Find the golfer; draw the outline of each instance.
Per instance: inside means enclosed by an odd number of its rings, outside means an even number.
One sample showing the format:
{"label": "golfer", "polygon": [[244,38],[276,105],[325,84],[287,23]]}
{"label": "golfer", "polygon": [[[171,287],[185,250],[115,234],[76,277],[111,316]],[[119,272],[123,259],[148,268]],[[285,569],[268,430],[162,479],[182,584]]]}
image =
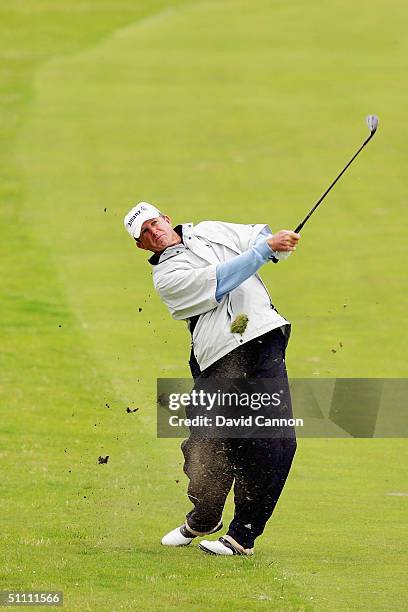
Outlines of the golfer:
{"label": "golfer", "polygon": [[[257,273],[260,267],[273,259],[285,259],[295,250],[300,235],[284,229],[273,235],[267,224],[246,225],[207,220],[196,225],[188,223],[173,227],[170,218],[149,203],[141,202],[130,210],[124,220],[124,226],[139,248],[153,252],[149,260],[152,266],[154,286],[175,320],[186,320],[192,336],[190,367],[194,381],[207,378],[286,379],[285,352],[290,332],[290,323],[277,312],[265,286]],[[235,514],[226,534],[217,540],[201,540],[200,548],[206,552],[218,555],[253,555],[255,540],[263,531],[276,506],[289,472],[296,449],[296,437],[260,438],[199,438],[192,436],[181,444],[185,460],[184,470],[189,479],[188,495],[194,507],[187,515],[184,524],[165,535],[162,540],[162,545],[183,547],[190,544],[195,538],[221,531],[223,508],[230,489],[234,485]],[[235,334],[231,330],[231,322],[242,312],[246,315],[244,328]]]}

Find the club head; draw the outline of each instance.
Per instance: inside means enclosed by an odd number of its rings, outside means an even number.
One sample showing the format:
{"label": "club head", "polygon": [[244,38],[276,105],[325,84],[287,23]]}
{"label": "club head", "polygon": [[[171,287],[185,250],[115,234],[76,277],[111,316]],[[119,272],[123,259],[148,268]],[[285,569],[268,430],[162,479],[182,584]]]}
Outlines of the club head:
{"label": "club head", "polygon": [[378,117],[375,115],[369,115],[368,117],[367,115],[366,121],[371,134],[375,133],[378,127]]}

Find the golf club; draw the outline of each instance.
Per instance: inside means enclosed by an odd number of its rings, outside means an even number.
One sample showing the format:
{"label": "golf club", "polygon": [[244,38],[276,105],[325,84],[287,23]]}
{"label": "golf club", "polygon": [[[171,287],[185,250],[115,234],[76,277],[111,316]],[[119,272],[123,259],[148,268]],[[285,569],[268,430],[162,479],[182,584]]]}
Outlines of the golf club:
{"label": "golf club", "polygon": [[[377,130],[379,121],[377,115],[369,115],[366,119],[367,125],[370,131],[370,135],[368,137],[350,160],[326,190],[306,216],[298,225],[294,231],[298,234],[321,203],[348,168],[354,160],[362,150],[373,137]],[[274,263],[276,263],[280,260],[273,258]]]}

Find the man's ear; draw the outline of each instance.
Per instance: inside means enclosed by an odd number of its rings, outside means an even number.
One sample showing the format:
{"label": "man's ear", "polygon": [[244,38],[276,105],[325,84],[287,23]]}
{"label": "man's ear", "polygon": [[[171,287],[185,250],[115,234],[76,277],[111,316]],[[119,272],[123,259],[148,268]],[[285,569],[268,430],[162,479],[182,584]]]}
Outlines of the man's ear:
{"label": "man's ear", "polygon": [[166,215],[162,215],[162,217],[165,221],[171,225],[171,219],[170,217]]}
{"label": "man's ear", "polygon": [[143,242],[137,241],[135,239],[135,241],[137,248],[144,249],[142,250],[147,250],[145,246],[141,243]]}

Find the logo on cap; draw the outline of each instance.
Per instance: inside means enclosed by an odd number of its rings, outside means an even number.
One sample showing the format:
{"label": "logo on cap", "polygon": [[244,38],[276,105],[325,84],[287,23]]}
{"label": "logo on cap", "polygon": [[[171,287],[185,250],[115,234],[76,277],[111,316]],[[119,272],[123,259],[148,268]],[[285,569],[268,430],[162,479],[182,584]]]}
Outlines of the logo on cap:
{"label": "logo on cap", "polygon": [[131,227],[133,222],[141,212],[147,210],[147,207],[143,205],[142,205],[138,211],[130,218],[127,224],[130,228]]}

